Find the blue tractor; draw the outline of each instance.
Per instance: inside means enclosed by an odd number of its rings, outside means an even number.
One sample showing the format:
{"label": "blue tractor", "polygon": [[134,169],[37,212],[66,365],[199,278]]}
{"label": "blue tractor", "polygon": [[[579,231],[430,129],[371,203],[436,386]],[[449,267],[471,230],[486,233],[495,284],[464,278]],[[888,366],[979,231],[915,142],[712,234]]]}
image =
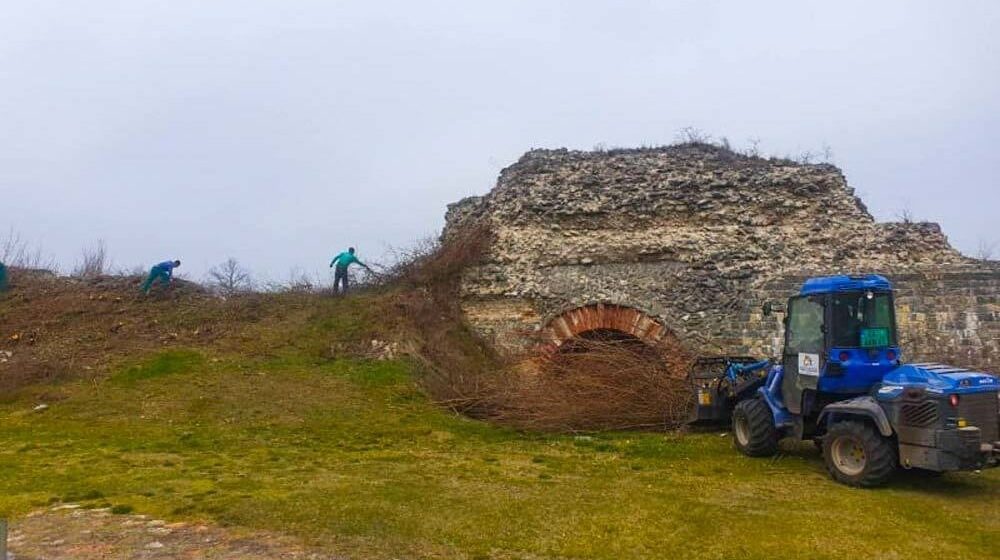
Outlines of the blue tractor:
{"label": "blue tractor", "polygon": [[811,439],[821,448],[827,470],[835,480],[851,486],[872,487],[886,482],[899,466],[941,472],[996,467],[1000,458],[1000,381],[996,376],[938,364],[904,364],[901,360],[891,283],[879,275],[841,276],[807,279],[799,294],[789,299],[786,308],[765,305],[764,314],[784,310],[785,340],[779,364],[739,356],[701,360],[691,373],[697,395],[695,420],[724,421],[731,418],[735,448],[751,457],[774,456],[781,438]]}

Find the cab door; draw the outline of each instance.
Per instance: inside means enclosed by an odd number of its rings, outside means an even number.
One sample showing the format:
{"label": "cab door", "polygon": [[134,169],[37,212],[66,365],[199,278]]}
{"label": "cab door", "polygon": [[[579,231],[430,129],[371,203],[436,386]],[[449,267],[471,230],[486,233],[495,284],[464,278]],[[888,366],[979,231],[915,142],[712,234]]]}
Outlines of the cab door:
{"label": "cab door", "polygon": [[802,414],[802,395],[805,390],[816,390],[820,372],[823,368],[825,327],[825,296],[819,296],[802,296],[794,297],[789,300],[786,322],[785,342],[782,359],[784,374],[782,382],[782,398],[787,409],[794,414]]}

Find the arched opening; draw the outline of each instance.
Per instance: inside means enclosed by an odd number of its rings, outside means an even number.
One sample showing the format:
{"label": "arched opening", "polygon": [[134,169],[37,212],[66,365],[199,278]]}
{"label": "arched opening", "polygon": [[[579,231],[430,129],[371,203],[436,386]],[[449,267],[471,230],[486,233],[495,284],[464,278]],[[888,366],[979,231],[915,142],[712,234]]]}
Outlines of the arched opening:
{"label": "arched opening", "polygon": [[585,352],[594,355],[592,362],[614,370],[616,360],[629,363],[633,367],[641,367],[645,364],[653,365],[667,376],[678,378],[686,377],[691,355],[680,342],[662,323],[638,309],[622,305],[598,303],[568,310],[552,318],[542,330],[543,342],[540,349],[543,355],[567,358],[572,362],[578,361],[578,355]]}
{"label": "arched opening", "polygon": [[534,368],[530,381],[520,386],[517,392],[518,406],[514,414],[518,423],[525,426],[555,426],[561,429],[621,429],[677,426],[687,418],[691,393],[686,380],[689,357],[675,337],[660,323],[640,310],[619,305],[595,304],[570,310],[554,317],[543,327],[543,353],[533,361]]}
{"label": "arched opening", "polygon": [[674,339],[669,332],[660,322],[641,311],[631,307],[613,304],[598,303],[568,310],[550,319],[542,329],[543,350],[554,351],[567,344],[573,344],[575,340],[638,341],[655,348]]}
{"label": "arched opening", "polygon": [[662,361],[660,354],[654,346],[632,334],[618,330],[605,328],[598,328],[576,334],[573,338],[563,342],[555,351],[560,354],[576,354],[599,351],[620,353],[618,352],[626,352],[638,359],[644,359],[654,362]]}

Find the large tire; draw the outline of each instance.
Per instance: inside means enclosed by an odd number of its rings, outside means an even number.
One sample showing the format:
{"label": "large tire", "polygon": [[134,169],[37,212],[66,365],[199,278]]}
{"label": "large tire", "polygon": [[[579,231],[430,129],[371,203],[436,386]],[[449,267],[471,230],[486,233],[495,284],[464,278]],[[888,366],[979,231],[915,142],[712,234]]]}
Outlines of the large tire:
{"label": "large tire", "polygon": [[823,439],[823,454],[826,467],[832,477],[837,481],[850,486],[861,487],[874,487],[884,484],[897,469],[897,448],[890,438],[883,437],[872,425],[863,422],[850,420],[838,422],[832,425]]}
{"label": "large tire", "polygon": [[753,457],[773,456],[778,451],[778,432],[774,425],[773,415],[768,405],[760,398],[753,398],[741,401],[737,404],[733,413],[733,439],[735,447],[745,455]]}

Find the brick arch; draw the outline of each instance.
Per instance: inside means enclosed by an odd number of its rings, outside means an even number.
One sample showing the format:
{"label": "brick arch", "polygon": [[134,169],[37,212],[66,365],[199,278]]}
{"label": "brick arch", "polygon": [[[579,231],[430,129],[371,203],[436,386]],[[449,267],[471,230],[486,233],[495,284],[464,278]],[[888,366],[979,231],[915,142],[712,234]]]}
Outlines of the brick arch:
{"label": "brick arch", "polygon": [[542,332],[545,349],[554,350],[558,348],[564,343],[575,338],[584,333],[597,330],[611,330],[629,334],[653,346],[659,346],[670,333],[662,323],[640,310],[629,306],[601,303],[596,303],[564,311],[552,318],[544,325]]}

